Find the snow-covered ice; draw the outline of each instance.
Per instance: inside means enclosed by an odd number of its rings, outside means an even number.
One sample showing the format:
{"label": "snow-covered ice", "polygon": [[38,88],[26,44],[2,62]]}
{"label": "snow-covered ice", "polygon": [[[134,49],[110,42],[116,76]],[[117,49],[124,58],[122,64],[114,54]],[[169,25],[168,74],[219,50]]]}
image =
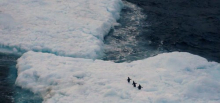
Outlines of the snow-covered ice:
{"label": "snow-covered ice", "polygon": [[1,0],[0,3],[0,48],[1,52],[6,52],[17,53],[21,54],[29,50],[52,53],[57,55],[66,56],[86,58],[97,58],[102,55],[103,49],[103,40],[104,36],[108,33],[111,27],[115,25],[116,20],[120,18],[120,12],[123,5],[121,0],[18,0]]}
{"label": "snow-covered ice", "polygon": [[[192,54],[181,52],[176,52],[160,54],[154,57],[128,63],[115,63],[108,61],[65,57],[57,56],[53,54],[44,53],[30,52],[25,53],[20,59],[19,57],[17,66],[18,70],[18,77],[16,81],[16,84],[21,87],[42,95],[45,103],[122,103],[220,103],[220,64],[215,62],[209,62],[203,58]],[[137,83],[142,85],[144,89],[139,90],[131,85],[126,80],[128,76]]]}

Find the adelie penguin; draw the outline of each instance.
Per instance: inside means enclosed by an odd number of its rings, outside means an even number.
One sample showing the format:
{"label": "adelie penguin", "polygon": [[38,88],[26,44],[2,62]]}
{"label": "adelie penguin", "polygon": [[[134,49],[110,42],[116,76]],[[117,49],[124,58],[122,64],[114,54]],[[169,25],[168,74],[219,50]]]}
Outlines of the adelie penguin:
{"label": "adelie penguin", "polygon": [[141,88],[143,88],[139,83],[138,89],[141,90]]}
{"label": "adelie penguin", "polygon": [[128,82],[129,84],[131,79],[130,80],[129,76],[127,80]]}
{"label": "adelie penguin", "polygon": [[133,84],[132,84],[135,88],[136,86],[136,84],[138,84],[133,81]]}

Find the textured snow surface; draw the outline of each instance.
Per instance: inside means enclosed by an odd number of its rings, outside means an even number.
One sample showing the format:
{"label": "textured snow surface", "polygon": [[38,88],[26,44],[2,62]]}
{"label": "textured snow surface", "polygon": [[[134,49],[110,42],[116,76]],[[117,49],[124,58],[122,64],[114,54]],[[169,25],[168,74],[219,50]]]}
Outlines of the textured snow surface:
{"label": "textured snow surface", "polygon": [[[16,81],[16,84],[21,87],[42,95],[45,103],[220,103],[220,64],[213,62],[209,62],[205,59],[201,57],[187,53],[181,52],[164,53],[150,58],[129,63],[115,63],[107,61],[77,58],[63,57],[45,53],[38,53],[30,51],[26,53],[20,58],[19,57],[17,66],[18,70],[18,77]],[[139,90],[131,85],[126,80],[128,76],[137,83],[142,85],[144,89]]]}
{"label": "textured snow surface", "polygon": [[102,55],[103,50],[102,48],[103,42],[103,38],[109,31],[111,27],[115,25],[116,21],[120,16],[120,11],[123,5],[121,0],[1,0],[0,3],[0,48],[1,52],[23,53],[30,50],[36,51],[47,52],[63,56],[79,57],[88,58],[97,58]]}

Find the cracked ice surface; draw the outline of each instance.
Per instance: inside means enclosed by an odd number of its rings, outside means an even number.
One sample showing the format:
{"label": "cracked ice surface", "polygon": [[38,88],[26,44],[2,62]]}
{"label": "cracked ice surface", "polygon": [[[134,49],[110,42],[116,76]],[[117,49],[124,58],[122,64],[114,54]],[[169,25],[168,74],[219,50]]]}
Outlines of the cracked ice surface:
{"label": "cracked ice surface", "polygon": [[120,15],[120,11],[123,5],[121,0],[18,0],[1,0],[0,3],[0,43],[1,47],[0,48],[1,52],[8,52],[20,54],[30,50],[43,52],[47,52],[63,56],[67,56],[85,58],[97,58],[101,56],[103,51],[102,47],[103,43],[103,38],[109,31],[111,27],[115,24],[117,19],[119,19]]}
{"label": "cracked ice surface", "polygon": [[[16,84],[21,87],[32,91],[32,92],[41,94],[45,103],[97,103],[170,103],[220,103],[220,67],[219,63],[213,62],[209,62],[203,58],[192,54],[181,52],[176,52],[160,54],[154,57],[128,63],[115,63],[107,61],[77,58],[63,57],[52,54],[31,52],[26,52],[18,61],[17,67],[18,69],[18,77],[16,81]],[[142,90],[132,87],[131,83],[129,84],[126,80],[128,76],[137,83],[143,86]]]}

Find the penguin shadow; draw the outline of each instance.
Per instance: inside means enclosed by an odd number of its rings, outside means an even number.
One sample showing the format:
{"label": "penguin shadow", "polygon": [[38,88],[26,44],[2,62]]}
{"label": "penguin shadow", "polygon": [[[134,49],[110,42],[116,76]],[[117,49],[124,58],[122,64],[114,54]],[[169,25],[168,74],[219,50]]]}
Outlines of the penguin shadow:
{"label": "penguin shadow", "polygon": [[[136,84],[138,83],[135,83],[134,79],[132,84],[134,88],[135,87],[136,89]],[[142,87],[143,88],[139,83],[139,86],[137,87],[140,91]],[[128,77],[127,81],[128,81],[129,84],[132,79]]]}

